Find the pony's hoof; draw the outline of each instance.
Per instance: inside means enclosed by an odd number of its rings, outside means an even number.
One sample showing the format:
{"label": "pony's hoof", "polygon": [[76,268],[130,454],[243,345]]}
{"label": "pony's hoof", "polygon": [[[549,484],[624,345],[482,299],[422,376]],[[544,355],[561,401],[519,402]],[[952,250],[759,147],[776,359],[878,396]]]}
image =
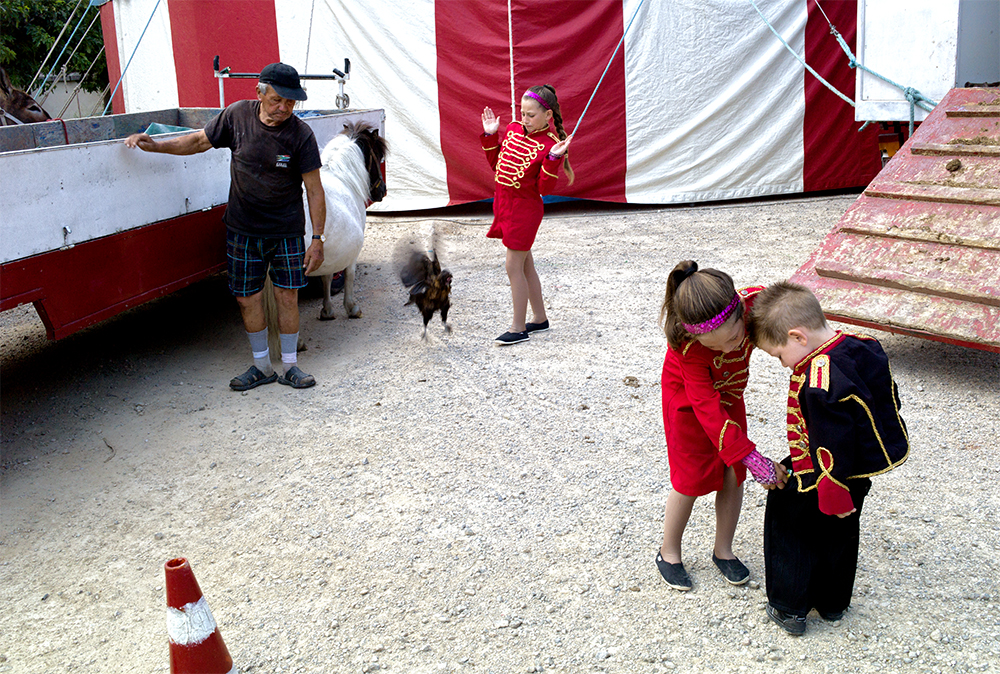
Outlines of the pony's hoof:
{"label": "pony's hoof", "polygon": [[321,310],[319,317],[319,320],[324,321],[334,320],[336,317],[333,311],[328,312]]}
{"label": "pony's hoof", "polygon": [[350,319],[355,319],[362,318],[362,311],[360,310],[356,310],[355,312],[347,314]]}

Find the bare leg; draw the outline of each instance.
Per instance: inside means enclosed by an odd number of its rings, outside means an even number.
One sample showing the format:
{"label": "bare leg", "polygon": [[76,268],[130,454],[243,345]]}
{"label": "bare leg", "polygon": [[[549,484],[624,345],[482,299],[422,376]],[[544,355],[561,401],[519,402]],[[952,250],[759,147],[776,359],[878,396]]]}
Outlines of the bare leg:
{"label": "bare leg", "polygon": [[524,273],[528,287],[528,298],[532,311],[533,316],[532,323],[542,323],[547,320],[543,298],[540,280],[534,266],[532,254],[529,250],[525,259],[524,266]]}
{"label": "bare leg", "polygon": [[278,316],[279,330],[281,334],[292,334],[299,332],[299,311],[297,299],[298,290],[275,287],[274,292],[278,310]]}
{"label": "bare leg", "polygon": [[714,555],[720,559],[732,559],[736,558],[732,548],[733,541],[741,510],[743,497],[743,484],[737,484],[737,479],[733,467],[727,467],[724,476],[723,488],[716,495],[716,533]]}
{"label": "bare leg", "polygon": [[693,506],[696,499],[682,494],[672,489],[667,500],[664,523],[664,538],[661,546],[660,553],[664,561],[675,564],[681,562],[681,542],[683,533],[692,511]]}
{"label": "bare leg", "polygon": [[507,249],[506,264],[506,271],[510,282],[513,307],[513,316],[509,331],[517,333],[526,331],[525,325],[529,291],[529,285],[525,275],[525,261],[530,252]]}
{"label": "bare leg", "polygon": [[248,333],[258,332],[262,330],[266,327],[266,322],[263,303],[262,291],[250,296],[236,298],[241,314],[245,328]]}

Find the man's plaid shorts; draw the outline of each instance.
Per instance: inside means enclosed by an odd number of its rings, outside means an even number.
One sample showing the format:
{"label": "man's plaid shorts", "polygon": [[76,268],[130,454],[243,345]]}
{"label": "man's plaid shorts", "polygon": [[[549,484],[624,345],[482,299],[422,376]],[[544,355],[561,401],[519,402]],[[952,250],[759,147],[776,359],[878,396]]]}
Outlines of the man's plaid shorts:
{"label": "man's plaid shorts", "polygon": [[227,230],[227,253],[230,290],[234,296],[243,297],[254,295],[263,289],[268,266],[273,284],[277,287],[293,289],[299,289],[308,285],[304,270],[304,242],[302,237],[274,238],[262,238],[249,236]]}

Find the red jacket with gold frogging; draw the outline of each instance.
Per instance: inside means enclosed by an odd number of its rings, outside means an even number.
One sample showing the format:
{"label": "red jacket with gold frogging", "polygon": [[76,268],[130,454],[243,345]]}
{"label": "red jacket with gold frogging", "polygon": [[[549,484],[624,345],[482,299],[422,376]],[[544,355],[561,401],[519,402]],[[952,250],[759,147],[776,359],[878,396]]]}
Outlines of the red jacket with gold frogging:
{"label": "red jacket with gold frogging", "polygon": [[878,341],[866,336],[839,333],[796,365],[790,378],[787,413],[788,439],[794,476],[799,492],[817,489],[820,511],[833,516],[849,512],[855,507],[850,492],[850,480],[869,477],[889,471],[907,460],[909,449],[907,431],[899,412],[900,400],[887,357]]}
{"label": "red jacket with gold frogging", "polygon": [[481,141],[489,163],[494,170],[497,189],[506,188],[513,190],[517,197],[540,199],[541,195],[549,193],[556,185],[558,170],[563,158],[549,159],[548,152],[560,140],[551,127],[526,135],[520,122],[511,122],[506,128],[502,137],[497,134],[482,134]]}

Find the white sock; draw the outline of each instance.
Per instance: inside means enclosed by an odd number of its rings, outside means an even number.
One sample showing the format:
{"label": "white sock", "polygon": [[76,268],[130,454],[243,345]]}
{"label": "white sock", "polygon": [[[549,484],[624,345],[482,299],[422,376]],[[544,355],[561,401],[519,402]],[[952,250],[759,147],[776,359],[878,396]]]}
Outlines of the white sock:
{"label": "white sock", "polygon": [[268,330],[266,327],[264,330],[252,333],[246,332],[251,346],[255,366],[263,373],[268,376],[274,371],[270,360],[268,342]]}
{"label": "white sock", "polygon": [[281,349],[281,355],[283,367],[283,371],[286,375],[288,370],[297,364],[297,355],[298,333],[290,334],[279,334]]}

